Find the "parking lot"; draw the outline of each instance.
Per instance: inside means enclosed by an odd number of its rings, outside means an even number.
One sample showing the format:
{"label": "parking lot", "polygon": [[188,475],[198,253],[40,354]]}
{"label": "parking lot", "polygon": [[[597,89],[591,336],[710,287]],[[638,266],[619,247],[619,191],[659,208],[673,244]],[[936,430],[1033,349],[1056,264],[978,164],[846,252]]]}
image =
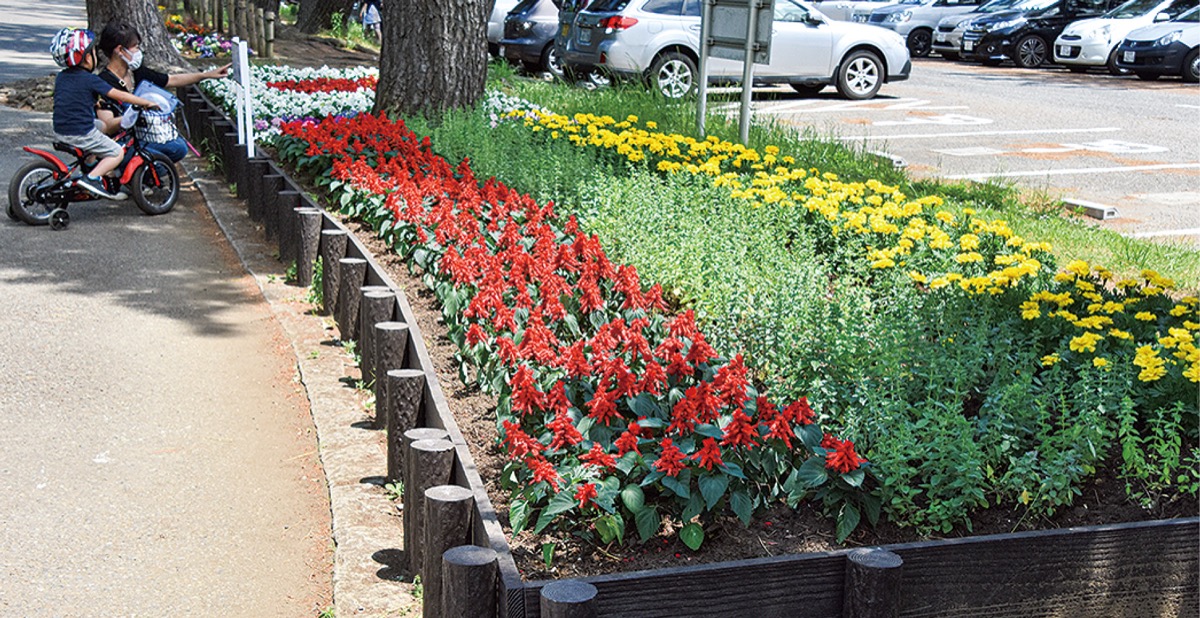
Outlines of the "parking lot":
{"label": "parking lot", "polygon": [[[1116,209],[1117,216],[1102,223],[1129,235],[1180,238],[1200,246],[1200,88],[1169,77],[1152,83],[1100,73],[1076,74],[1053,68],[988,67],[933,58],[915,59],[911,80],[884,85],[877,98],[865,101],[845,101],[832,87],[815,97],[803,97],[786,88],[756,89],[754,100],[755,117],[814,129],[818,134],[901,159],[913,174],[972,180],[1001,179],[1055,196]],[[715,103],[714,107],[737,113],[737,102]]]}

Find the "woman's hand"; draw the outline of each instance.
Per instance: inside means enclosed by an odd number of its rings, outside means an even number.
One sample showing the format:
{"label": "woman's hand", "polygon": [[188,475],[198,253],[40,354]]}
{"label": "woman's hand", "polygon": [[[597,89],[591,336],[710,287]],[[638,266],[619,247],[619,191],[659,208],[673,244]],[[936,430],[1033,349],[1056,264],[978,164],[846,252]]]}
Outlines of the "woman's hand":
{"label": "woman's hand", "polygon": [[203,79],[210,79],[223,78],[227,77],[230,71],[232,64],[230,63],[203,73]]}

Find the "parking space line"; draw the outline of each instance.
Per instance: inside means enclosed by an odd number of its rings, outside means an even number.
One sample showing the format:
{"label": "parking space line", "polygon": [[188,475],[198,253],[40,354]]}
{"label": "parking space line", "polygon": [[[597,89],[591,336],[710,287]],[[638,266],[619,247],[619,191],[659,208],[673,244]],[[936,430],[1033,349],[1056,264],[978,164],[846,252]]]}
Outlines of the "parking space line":
{"label": "parking space line", "polygon": [[1060,129],[1005,130],[985,131],[938,133],[912,134],[839,136],[836,138],[844,141],[863,140],[869,139],[874,140],[919,139],[950,137],[979,137],[1009,135],[1049,134],[1064,133],[1094,133],[1120,131],[1120,128],[1112,127],[1102,128]]}
{"label": "parking space line", "polygon": [[1138,232],[1123,234],[1125,236],[1131,238],[1145,238],[1158,237],[1181,236],[1200,235],[1200,228],[1191,228],[1187,229],[1165,230],[1146,232]]}
{"label": "parking space line", "polygon": [[1194,109],[1200,109],[1200,105],[1182,104],[1177,104],[1177,107],[1180,107]]}
{"label": "parking space line", "polygon": [[1114,173],[1123,172],[1165,170],[1176,169],[1200,169],[1200,163],[1193,164],[1162,164],[1131,166],[1059,169],[984,173],[962,174],[944,176],[949,179],[986,180],[991,178],[1008,177],[1051,176],[1082,174]]}

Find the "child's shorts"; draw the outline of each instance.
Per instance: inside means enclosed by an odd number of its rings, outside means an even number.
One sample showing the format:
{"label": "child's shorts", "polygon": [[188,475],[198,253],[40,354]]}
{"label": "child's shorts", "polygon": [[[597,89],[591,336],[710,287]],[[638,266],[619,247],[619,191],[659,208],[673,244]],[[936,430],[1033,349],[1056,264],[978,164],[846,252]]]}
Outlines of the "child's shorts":
{"label": "child's shorts", "polygon": [[123,156],[124,149],[112,139],[94,127],[87,135],[78,136],[56,135],[57,140],[79,148],[88,153],[94,154],[103,158]]}

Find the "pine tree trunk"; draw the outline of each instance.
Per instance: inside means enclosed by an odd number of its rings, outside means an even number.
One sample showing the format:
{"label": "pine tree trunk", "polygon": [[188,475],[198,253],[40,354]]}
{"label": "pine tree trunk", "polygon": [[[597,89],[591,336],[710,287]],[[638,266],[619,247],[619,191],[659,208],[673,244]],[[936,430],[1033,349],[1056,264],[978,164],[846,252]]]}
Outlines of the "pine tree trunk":
{"label": "pine tree trunk", "polygon": [[375,112],[385,111],[403,116],[420,115],[435,117],[445,110],[470,106],[481,97],[485,86],[487,57],[486,42],[486,20],[492,0],[384,0],[382,15],[382,45],[375,106]]}
{"label": "pine tree trunk", "polygon": [[330,27],[330,19],[333,14],[340,11],[348,11],[352,1],[348,0],[304,0],[300,3],[296,26],[301,32],[308,34],[314,34]]}
{"label": "pine tree trunk", "polygon": [[[158,11],[154,0],[86,0],[89,28],[99,36],[106,24],[113,19],[120,19],[129,23],[135,27],[141,36],[141,48],[145,57],[144,64],[159,71],[168,72],[188,69],[189,65],[171,43],[171,37],[164,25],[163,17]],[[102,59],[101,66],[108,60]]]}

